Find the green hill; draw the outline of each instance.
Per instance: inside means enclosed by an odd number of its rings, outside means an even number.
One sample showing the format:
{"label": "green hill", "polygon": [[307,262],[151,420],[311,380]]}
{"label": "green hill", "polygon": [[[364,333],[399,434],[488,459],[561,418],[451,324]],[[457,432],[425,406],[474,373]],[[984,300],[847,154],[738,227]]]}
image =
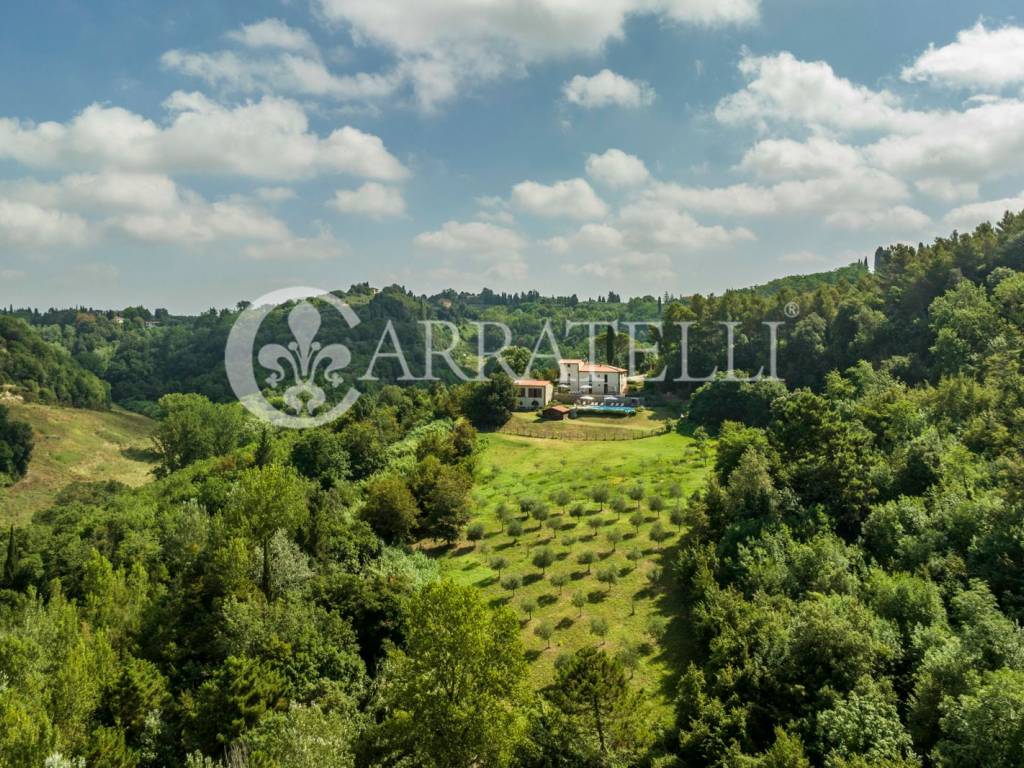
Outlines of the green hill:
{"label": "green hill", "polygon": [[[538,687],[550,683],[557,656],[597,642],[611,653],[636,653],[635,684],[644,687],[658,704],[666,706],[682,660],[677,654],[686,644],[682,624],[670,620],[678,611],[669,577],[657,575],[669,569],[679,534],[669,512],[702,485],[706,473],[694,440],[675,432],[651,438],[613,442],[533,439],[501,434],[486,435],[475,499],[477,512],[473,521],[484,525],[484,537],[476,546],[470,542],[443,553],[443,569],[454,579],[481,587],[493,605],[509,603],[520,615],[523,638]],[[519,508],[525,499],[545,502],[549,513],[543,524]],[[522,535],[513,536],[497,515],[503,502],[523,527]],[[648,630],[656,616],[667,623],[668,643],[653,639]],[[532,561],[535,554],[547,547],[555,559],[543,574]],[[513,595],[501,582],[510,575],[523,579]],[[593,634],[592,621],[605,621],[608,635],[602,639]],[[549,644],[535,633],[546,622],[554,629]],[[594,501],[593,490],[599,486],[609,490],[606,502]],[[615,570],[616,580],[611,586],[598,578],[607,569]],[[651,533],[659,525],[667,534],[661,542],[652,540]],[[499,580],[493,558],[502,557],[507,561]],[[578,559],[582,553],[592,553],[594,560],[589,566]],[[537,603],[530,616],[522,609],[524,601]],[[630,498],[629,491],[642,487],[643,498]],[[625,509],[616,512],[615,498],[625,500]],[[582,594],[583,605],[573,605],[572,596]]]}
{"label": "green hill", "polygon": [[121,411],[95,411],[19,402],[8,397],[4,402],[10,408],[11,418],[31,424],[34,436],[34,448],[27,475],[11,487],[0,489],[0,524],[26,523],[33,513],[47,507],[62,489],[74,482],[115,481],[134,486],[141,485],[149,479],[153,464],[149,451],[153,422],[145,417]]}

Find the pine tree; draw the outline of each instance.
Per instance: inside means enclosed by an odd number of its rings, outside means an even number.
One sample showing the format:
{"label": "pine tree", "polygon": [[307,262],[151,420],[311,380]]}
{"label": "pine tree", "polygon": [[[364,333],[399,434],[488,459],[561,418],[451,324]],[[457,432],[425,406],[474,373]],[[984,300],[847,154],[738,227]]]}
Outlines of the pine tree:
{"label": "pine tree", "polygon": [[17,553],[14,527],[12,523],[10,527],[6,557],[0,586],[11,589],[14,587],[17,562]]}

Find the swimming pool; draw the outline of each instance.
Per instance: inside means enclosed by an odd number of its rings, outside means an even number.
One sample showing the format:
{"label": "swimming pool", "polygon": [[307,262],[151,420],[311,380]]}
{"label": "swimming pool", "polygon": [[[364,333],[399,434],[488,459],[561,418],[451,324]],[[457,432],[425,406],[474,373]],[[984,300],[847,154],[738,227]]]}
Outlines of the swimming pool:
{"label": "swimming pool", "polygon": [[576,411],[582,413],[613,413],[623,415],[635,415],[636,411],[635,407],[627,406],[595,405],[589,406],[577,406]]}

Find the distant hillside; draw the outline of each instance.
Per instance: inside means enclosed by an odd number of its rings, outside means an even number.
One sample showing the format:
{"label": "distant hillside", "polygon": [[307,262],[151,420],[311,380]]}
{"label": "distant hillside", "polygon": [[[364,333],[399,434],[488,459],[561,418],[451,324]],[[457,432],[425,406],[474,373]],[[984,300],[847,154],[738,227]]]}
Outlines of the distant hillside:
{"label": "distant hillside", "polygon": [[149,452],[153,422],[142,416],[121,411],[97,411],[17,402],[7,398],[3,401],[10,409],[12,418],[29,423],[33,429],[35,445],[27,475],[13,486],[0,490],[0,525],[27,522],[33,513],[47,507],[63,489],[75,482],[115,481],[134,486],[142,485],[149,477],[152,464]]}
{"label": "distant hillside", "polygon": [[84,368],[61,346],[45,341],[38,330],[19,318],[11,317],[0,317],[0,386],[25,396],[27,400],[89,408],[99,408],[109,406],[109,387],[94,374]]}
{"label": "distant hillside", "polygon": [[791,275],[773,280],[766,283],[737,290],[754,292],[763,295],[775,295],[783,291],[789,291],[799,293],[812,292],[823,286],[830,285],[836,285],[842,282],[855,283],[865,276],[870,274],[867,264],[860,261],[832,270],[801,275]]}

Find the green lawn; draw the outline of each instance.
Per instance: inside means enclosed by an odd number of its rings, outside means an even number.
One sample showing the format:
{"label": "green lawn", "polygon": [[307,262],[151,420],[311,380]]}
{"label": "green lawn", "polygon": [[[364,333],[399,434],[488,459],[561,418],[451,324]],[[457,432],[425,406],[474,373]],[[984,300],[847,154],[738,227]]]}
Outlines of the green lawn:
{"label": "green lawn", "polygon": [[[670,624],[662,648],[651,642],[646,630],[652,615],[677,616],[667,577],[652,587],[647,576],[670,556],[678,535],[668,516],[677,501],[670,496],[669,485],[677,482],[685,498],[702,485],[705,472],[691,438],[673,433],[637,440],[609,442],[582,442],[536,439],[500,434],[486,435],[475,497],[478,513],[474,520],[485,523],[486,536],[479,543],[462,542],[455,549],[439,551],[444,568],[452,578],[481,587],[494,604],[508,603],[520,614],[524,641],[533,662],[533,682],[539,687],[550,681],[557,656],[588,644],[602,644],[612,654],[628,646],[641,648],[634,679],[664,706],[668,703],[685,631]],[[602,507],[589,497],[594,486],[607,485],[613,498],[639,483],[646,493],[639,506],[644,518],[637,531],[629,519],[639,505],[627,497],[629,508],[618,517],[607,501]],[[546,500],[556,530],[520,513],[519,500],[525,496]],[[504,501],[525,526],[517,542],[502,527],[495,510]],[[524,585],[511,596],[488,563],[498,555],[509,561],[501,576],[519,575]],[[530,562],[536,549],[549,546],[557,558],[544,574]],[[657,520],[672,536],[658,545],[649,538],[650,530]],[[534,631],[544,620],[556,627],[549,647]],[[611,587],[597,579],[598,572],[611,566],[620,577]],[[590,631],[593,618],[607,622],[608,632],[604,641]],[[563,508],[551,499],[560,488],[569,492],[574,500]],[[520,609],[524,599],[538,602],[532,620]],[[666,507],[660,513],[650,510],[649,500],[656,495],[663,499]],[[596,560],[590,568],[576,560],[584,551],[593,552]],[[584,503],[586,515],[575,518],[568,513],[575,503]],[[582,610],[572,605],[571,596],[579,590],[586,599]],[[561,592],[550,580],[556,574],[569,577]],[[611,542],[607,535],[614,530],[622,535],[621,541]],[[633,568],[627,554],[634,550],[640,552]]]}
{"label": "green lawn", "polygon": [[0,525],[27,523],[33,513],[47,507],[62,488],[74,481],[116,480],[136,487],[151,479],[154,457],[149,454],[153,422],[145,417],[120,410],[96,411],[5,401],[14,419],[28,422],[33,429],[34,447],[27,475],[10,488],[0,488]]}

